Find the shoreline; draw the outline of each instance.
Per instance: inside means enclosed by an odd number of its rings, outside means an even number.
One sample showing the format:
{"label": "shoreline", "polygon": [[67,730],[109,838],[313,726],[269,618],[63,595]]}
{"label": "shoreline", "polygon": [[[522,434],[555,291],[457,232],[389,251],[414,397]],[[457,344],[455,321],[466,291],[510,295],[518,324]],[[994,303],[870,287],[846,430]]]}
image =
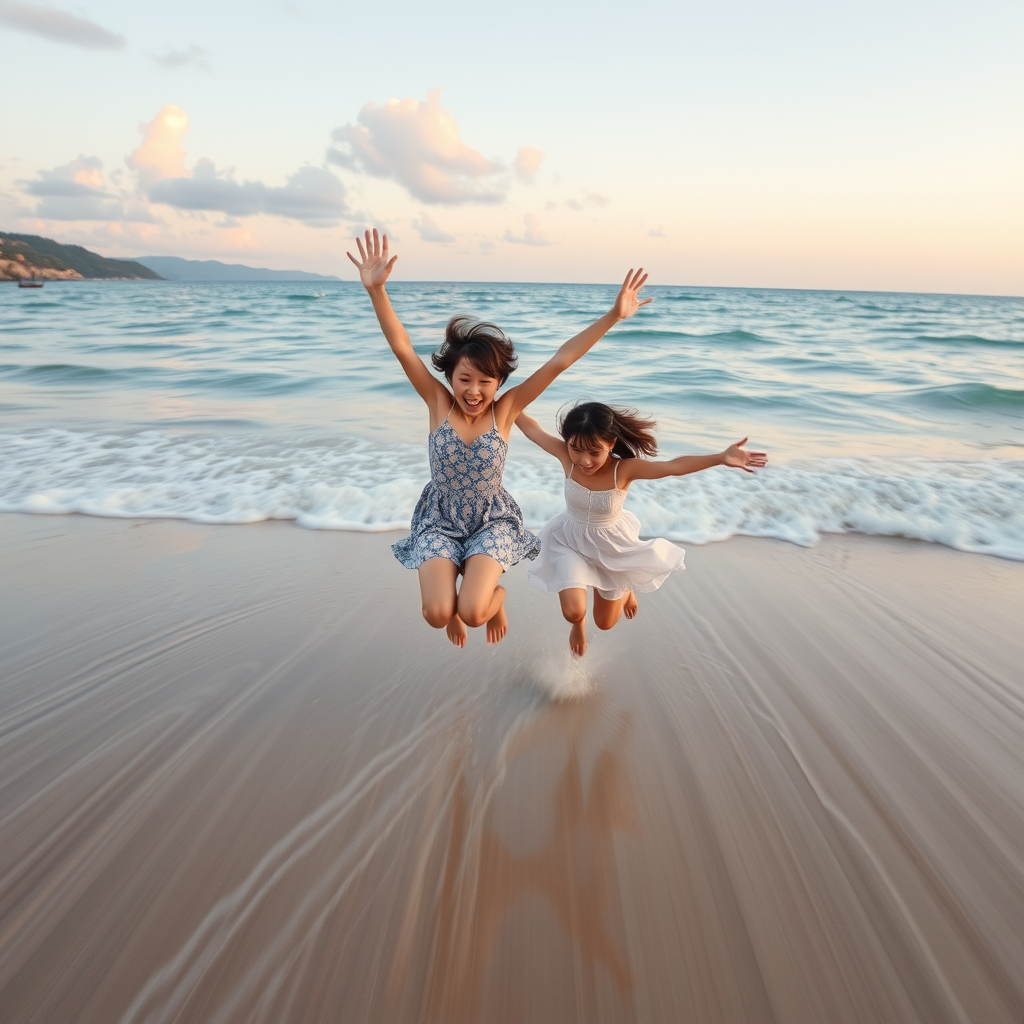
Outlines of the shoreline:
{"label": "shoreline", "polygon": [[[0,430],[0,514],[88,515],[141,522],[163,518],[212,525],[253,525],[260,522],[291,522],[311,530],[377,533],[403,529],[429,475],[424,447],[411,415],[404,415],[399,438],[344,432],[311,434],[299,426],[285,425],[275,434],[230,429],[205,433],[170,426],[126,431],[98,425],[76,430],[38,426]],[[787,458],[786,454],[754,477],[721,471],[648,482],[631,494],[629,507],[647,527],[641,535],[663,537],[676,543],[708,545],[739,537],[772,538],[810,548],[826,535],[918,540],[943,545],[953,550],[1024,562],[1024,460],[998,457],[982,462],[957,455],[900,459],[878,451],[866,455],[841,454]],[[561,468],[529,447],[515,451],[508,461],[505,484],[516,496],[528,528],[535,531],[563,510]],[[383,460],[390,466],[386,477],[377,468]]]}
{"label": "shoreline", "polygon": [[18,1021],[324,1020],[774,1020],[1019,1022],[1024,996],[1017,960],[1024,941],[1024,682],[1024,564],[917,541],[832,534],[813,548],[751,537],[687,549],[687,571],[641,601],[639,617],[605,634],[591,628],[587,658],[573,662],[555,600],[529,585],[521,565],[506,574],[511,633],[493,649],[476,629],[462,652],[421,621],[415,577],[390,556],[391,535],[309,530],[274,521],[229,529],[181,521],[5,514],[0,517],[0,999]]}
{"label": "shoreline", "polygon": [[[338,534],[354,537],[385,537],[387,548],[396,540],[408,535],[408,526],[397,527],[392,524],[357,526],[330,526],[308,525],[295,518],[269,518],[252,521],[207,522],[183,516],[165,515],[120,515],[77,511],[33,512],[0,509],[0,525],[5,519],[98,520],[139,525],[164,523],[212,529],[246,529],[264,527],[292,528],[315,534]],[[699,541],[675,537],[663,537],[684,550],[715,548],[735,542],[764,542],[811,552],[822,545],[840,543],[847,538],[854,543],[871,542],[918,546],[973,558],[992,559],[1012,565],[1024,566],[1024,557],[1015,557],[990,551],[963,549],[940,541],[898,534],[875,534],[855,530],[841,531],[820,530],[817,539],[807,544],[779,537],[737,533],[724,538]],[[527,523],[526,528],[535,534],[539,532],[544,523]],[[641,539],[660,538],[663,534],[640,532]]]}

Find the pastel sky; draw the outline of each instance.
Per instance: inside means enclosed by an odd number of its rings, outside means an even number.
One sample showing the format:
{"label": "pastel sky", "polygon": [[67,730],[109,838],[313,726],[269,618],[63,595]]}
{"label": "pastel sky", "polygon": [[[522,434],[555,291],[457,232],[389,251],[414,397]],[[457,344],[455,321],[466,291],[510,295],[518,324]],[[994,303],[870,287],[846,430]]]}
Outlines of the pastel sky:
{"label": "pastel sky", "polygon": [[344,254],[354,231],[372,223],[391,231],[403,279],[612,281],[640,262],[658,283],[1024,294],[1024,4],[1017,0],[863,0],[856,4],[818,0],[616,3],[521,0],[504,4],[444,0],[377,3],[180,0],[170,5],[121,0],[0,0],[0,62],[6,87],[0,123],[0,229],[42,234],[116,256],[166,254],[354,276]]}

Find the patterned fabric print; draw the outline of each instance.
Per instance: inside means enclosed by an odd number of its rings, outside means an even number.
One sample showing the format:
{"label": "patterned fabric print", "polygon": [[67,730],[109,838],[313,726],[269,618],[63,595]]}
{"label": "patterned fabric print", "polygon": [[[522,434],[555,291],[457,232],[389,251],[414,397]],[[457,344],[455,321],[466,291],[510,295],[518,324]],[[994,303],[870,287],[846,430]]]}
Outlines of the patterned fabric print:
{"label": "patterned fabric print", "polygon": [[392,546],[394,554],[405,567],[414,569],[430,558],[443,557],[461,566],[472,554],[487,554],[507,569],[524,558],[535,559],[540,549],[539,540],[525,529],[520,508],[501,483],[508,446],[495,427],[467,445],[447,420],[430,437],[428,445],[432,479],[424,489],[414,511],[410,535]]}

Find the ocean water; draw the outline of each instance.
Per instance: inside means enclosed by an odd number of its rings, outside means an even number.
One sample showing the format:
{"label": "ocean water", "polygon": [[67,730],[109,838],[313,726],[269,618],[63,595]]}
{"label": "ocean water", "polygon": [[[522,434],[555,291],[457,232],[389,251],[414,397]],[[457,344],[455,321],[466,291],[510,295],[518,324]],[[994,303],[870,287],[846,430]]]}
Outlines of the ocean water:
{"label": "ocean water", "polygon": [[[634,484],[628,501],[647,533],[698,544],[747,533],[811,545],[824,531],[900,535],[1024,561],[1024,299],[903,294],[652,287],[653,303],[611,333],[553,385],[531,411],[550,427],[560,406],[584,397],[637,407],[657,418],[663,455],[716,451],[744,436],[771,455],[770,467],[755,476],[719,469],[684,478]],[[0,511],[181,518],[223,524],[287,518],[304,527],[371,531],[405,527],[427,476],[426,413],[383,340],[365,295],[356,283],[195,284],[163,282],[66,282],[31,291],[0,287]],[[609,306],[617,289],[611,286],[398,283],[391,287],[392,302],[424,357],[438,344],[448,317],[463,312],[498,323],[514,338],[521,365],[512,385]],[[562,507],[560,466],[514,431],[505,483],[537,527]]]}

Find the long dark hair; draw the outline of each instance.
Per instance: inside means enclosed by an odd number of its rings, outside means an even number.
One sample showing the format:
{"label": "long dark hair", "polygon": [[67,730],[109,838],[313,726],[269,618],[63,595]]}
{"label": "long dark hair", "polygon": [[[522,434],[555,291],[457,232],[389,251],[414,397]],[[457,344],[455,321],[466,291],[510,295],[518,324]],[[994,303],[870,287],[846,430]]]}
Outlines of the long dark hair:
{"label": "long dark hair", "polygon": [[435,368],[444,374],[449,382],[460,359],[465,358],[481,372],[498,380],[499,386],[503,385],[518,363],[511,340],[497,326],[463,315],[451,319],[446,328],[444,341],[438,350],[432,354],[431,361]]}
{"label": "long dark hair", "polygon": [[559,418],[558,429],[566,443],[573,443],[582,448],[596,447],[595,441],[613,445],[612,453],[620,458],[644,457],[657,454],[657,443],[655,437],[656,424],[653,419],[640,416],[635,408],[623,409],[596,402],[583,402],[576,405]]}

